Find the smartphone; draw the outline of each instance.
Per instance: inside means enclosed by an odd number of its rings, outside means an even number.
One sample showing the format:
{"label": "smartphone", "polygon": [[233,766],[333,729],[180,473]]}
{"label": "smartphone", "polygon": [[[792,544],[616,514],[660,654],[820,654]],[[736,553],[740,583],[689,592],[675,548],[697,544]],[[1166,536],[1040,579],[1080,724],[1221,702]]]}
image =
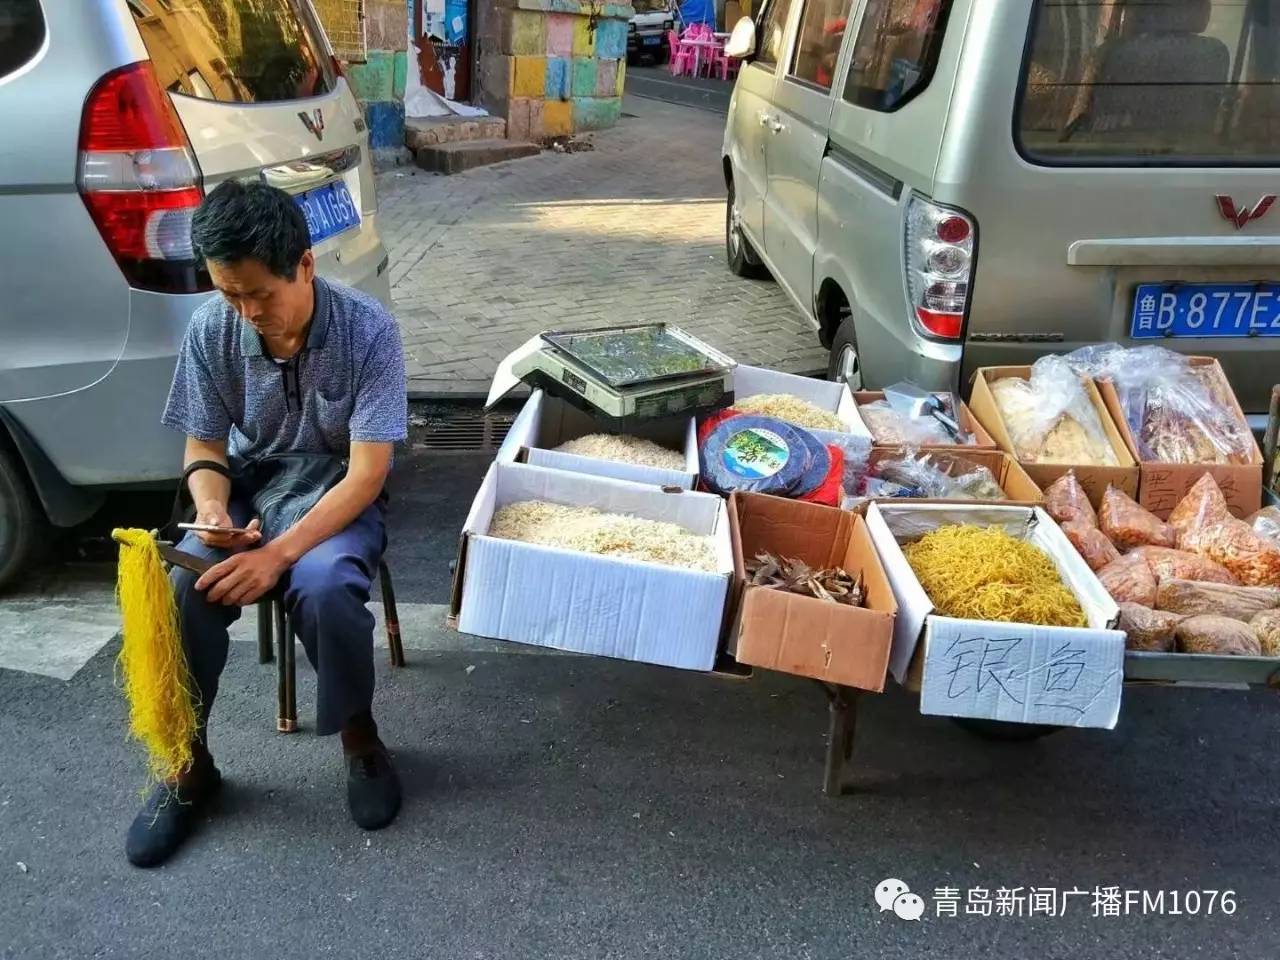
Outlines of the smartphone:
{"label": "smartphone", "polygon": [[221,527],[208,524],[194,523],[177,523],[178,529],[197,532],[229,534],[246,534],[251,532],[245,528]]}

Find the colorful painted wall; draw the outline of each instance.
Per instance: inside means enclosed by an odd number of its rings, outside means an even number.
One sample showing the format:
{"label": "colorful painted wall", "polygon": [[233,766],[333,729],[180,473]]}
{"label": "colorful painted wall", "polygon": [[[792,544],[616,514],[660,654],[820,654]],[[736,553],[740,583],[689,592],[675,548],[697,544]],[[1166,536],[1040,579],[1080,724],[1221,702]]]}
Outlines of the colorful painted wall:
{"label": "colorful painted wall", "polygon": [[484,108],[506,119],[509,139],[538,141],[611,126],[620,118],[626,59],[627,22],[634,12],[629,5],[575,0],[489,0],[481,25],[480,92]]}
{"label": "colorful painted wall", "polygon": [[404,144],[404,113],[403,100],[406,81],[408,34],[408,7],[405,0],[365,0],[367,52],[366,62],[347,64],[346,74],[356,96],[363,104],[370,133],[370,146],[376,149],[401,148]]}

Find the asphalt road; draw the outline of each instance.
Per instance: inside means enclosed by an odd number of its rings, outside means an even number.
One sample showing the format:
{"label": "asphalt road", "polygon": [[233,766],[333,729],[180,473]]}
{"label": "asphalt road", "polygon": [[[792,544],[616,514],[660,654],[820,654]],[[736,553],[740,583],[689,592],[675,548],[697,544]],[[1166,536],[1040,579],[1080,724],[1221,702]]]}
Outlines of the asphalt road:
{"label": "asphalt road", "polygon": [[[1280,729],[1274,693],[1130,687],[1117,731],[1064,732],[1030,745],[978,741],[945,720],[920,716],[915,700],[899,692],[863,698],[850,794],[831,800],[820,794],[826,703],[812,682],[774,675],[732,680],[607,660],[536,654],[529,648],[457,637],[435,622],[413,626],[407,670],[391,670],[379,656],[378,716],[401,765],[408,800],[399,821],[383,833],[363,835],[346,818],[337,745],[311,737],[313,689],[309,670],[300,668],[301,735],[274,733],[274,670],[257,664],[250,643],[236,644],[213,721],[212,745],[229,783],[215,814],[178,858],[160,871],[134,871],[122,857],[123,834],[143,785],[139,753],[124,737],[124,705],[113,681],[114,642],[101,649],[69,680],[0,669],[0,957],[441,958],[954,958],[1273,957],[1280,888],[1280,769],[1272,751]],[[486,458],[416,454],[400,458],[391,550],[401,600],[409,606],[443,603],[458,530]],[[1093,917],[1094,887],[1164,893],[1231,889],[1235,913],[1193,916],[1141,915]],[[1028,887],[1083,890],[1060,916],[965,916],[968,897]],[[890,876],[924,896],[925,917],[913,924],[875,906],[872,890]],[[937,916],[938,887],[959,891],[959,917]]]}

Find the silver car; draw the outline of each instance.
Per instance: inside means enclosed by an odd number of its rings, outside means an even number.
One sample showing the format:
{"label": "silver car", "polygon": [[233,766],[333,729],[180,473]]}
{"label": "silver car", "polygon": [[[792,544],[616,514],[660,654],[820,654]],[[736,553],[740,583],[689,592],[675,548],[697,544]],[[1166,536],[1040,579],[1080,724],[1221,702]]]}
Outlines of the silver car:
{"label": "silver car", "polygon": [[308,218],[320,273],[390,301],[388,257],[376,229],[376,201],[365,120],[308,2],[301,0],[4,0],[0,7],[0,257],[0,584],[13,579],[48,527],[73,525],[92,514],[109,488],[174,478],[181,469],[182,438],[158,423],[181,339],[194,308],[211,294],[209,279],[193,260],[189,232],[192,212],[205,193],[226,178],[262,178],[294,194]]}
{"label": "silver car", "polygon": [[1018,364],[1095,341],[1158,342],[1183,352],[1219,356],[1247,412],[1263,411],[1280,366],[1280,210],[1272,207],[1280,188],[1280,0],[1176,0],[1140,4],[1119,0],[766,0],[754,19],[737,24],[729,52],[745,57],[726,125],[722,162],[729,196],[725,235],[729,265],[739,275],[768,270],[811,321],[831,353],[830,376],[874,387],[907,377],[935,389],[956,389],[979,365]]}

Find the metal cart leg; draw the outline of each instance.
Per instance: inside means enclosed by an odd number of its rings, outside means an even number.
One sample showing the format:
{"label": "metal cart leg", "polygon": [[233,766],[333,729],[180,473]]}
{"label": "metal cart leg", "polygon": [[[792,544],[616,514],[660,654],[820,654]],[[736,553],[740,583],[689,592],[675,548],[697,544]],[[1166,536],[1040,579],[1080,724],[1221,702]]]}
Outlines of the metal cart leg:
{"label": "metal cart leg", "polygon": [[388,566],[384,561],[379,568],[379,577],[384,609],[384,618],[391,664],[395,667],[402,667],[406,665],[401,636],[393,584]]}
{"label": "metal cart leg", "polygon": [[290,733],[297,730],[295,645],[294,641],[292,619],[286,615],[283,599],[272,602],[275,631],[279,645],[278,666],[278,707],[277,732]]}
{"label": "metal cart leg", "polygon": [[263,664],[271,662],[273,658],[273,644],[271,619],[272,615],[270,600],[262,600],[257,605],[258,653],[259,664]]}
{"label": "metal cart leg", "polygon": [[851,759],[856,728],[856,712],[859,692],[854,689],[820,683],[829,700],[829,723],[823,787],[824,794],[832,797],[839,796],[843,793],[844,769],[847,761]]}

